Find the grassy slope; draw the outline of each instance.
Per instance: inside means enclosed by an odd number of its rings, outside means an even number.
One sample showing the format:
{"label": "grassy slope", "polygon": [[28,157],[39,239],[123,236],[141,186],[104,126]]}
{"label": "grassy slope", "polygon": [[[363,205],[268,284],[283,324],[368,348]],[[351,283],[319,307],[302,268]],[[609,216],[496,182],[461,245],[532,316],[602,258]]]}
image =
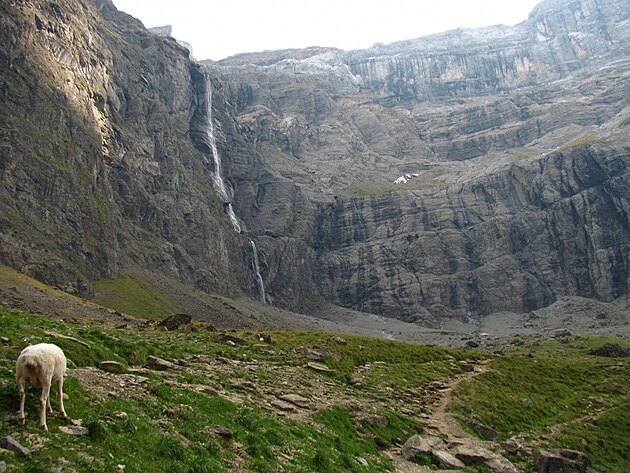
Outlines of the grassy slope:
{"label": "grassy slope", "polygon": [[[264,346],[250,333],[235,334],[247,341],[244,346],[229,346],[213,332],[190,332],[134,331],[71,323],[0,308],[0,335],[10,340],[0,345],[0,407],[7,420],[0,427],[0,436],[13,434],[21,444],[36,449],[28,459],[7,456],[6,461],[17,471],[44,471],[58,464],[61,456],[77,471],[113,471],[119,463],[126,465],[126,472],[281,471],[325,472],[366,471],[359,463],[359,457],[370,463],[369,471],[391,471],[392,467],[376,448],[386,448],[423,429],[414,419],[424,410],[415,393],[435,380],[445,380],[466,371],[465,362],[480,358],[479,354],[344,335],[347,345],[336,344],[328,334],[313,332],[274,332],[272,346]],[[492,370],[460,385],[455,409],[498,429],[504,438],[523,433],[543,446],[559,446],[585,450],[593,456],[597,471],[628,471],[628,397],[620,392],[630,384],[627,371],[618,360],[589,356],[588,349],[606,342],[602,339],[581,339],[568,344],[553,343],[520,347],[521,352],[493,360]],[[90,428],[89,437],[71,437],[58,431],[66,422],[55,415],[49,418],[50,434],[37,429],[37,399],[32,389],[27,399],[27,424],[23,429],[14,415],[18,402],[13,374],[14,362],[23,346],[50,339],[47,330],[71,336],[91,345],[91,349],[67,339],[52,339],[63,348],[75,369],[66,382],[68,414]],[[115,375],[89,370],[104,377],[96,385],[80,377],[78,367],[94,368],[103,360],[118,360],[127,367],[144,365],[149,354],[177,362],[178,370],[141,372],[149,380],[137,385],[129,374]],[[269,406],[276,394],[292,392],[319,400],[318,408],[287,415]],[[316,373],[304,367],[311,349],[323,353],[332,373]],[[391,425],[380,429],[361,419],[370,414],[386,415]],[[209,433],[214,425],[223,425],[234,432],[233,440],[226,440]]]}
{"label": "grassy slope", "polygon": [[[630,372],[624,359],[599,357],[588,353],[594,348],[604,345],[610,340],[595,337],[589,338],[574,337],[564,342],[527,343],[513,354],[493,361],[492,370],[469,382],[460,384],[457,394],[458,400],[452,409],[468,416],[475,417],[483,423],[496,429],[505,440],[515,434],[526,434],[537,443],[546,447],[571,448],[591,454],[597,472],[630,472],[630,404],[629,400]],[[630,346],[627,342],[615,341],[626,348]]]}
{"label": "grassy slope", "polygon": [[[58,431],[66,422],[54,415],[49,420],[50,433],[41,432],[36,425],[36,397],[33,389],[28,397],[26,428],[21,428],[14,417],[0,427],[0,437],[12,433],[25,446],[44,445],[27,459],[13,458],[8,461],[26,471],[36,471],[57,465],[59,457],[65,458],[73,468],[85,471],[114,471],[116,464],[126,464],[126,472],[177,471],[366,471],[358,464],[358,456],[369,462],[371,471],[390,471],[392,466],[379,453],[375,445],[387,446],[419,431],[420,427],[412,418],[396,412],[400,404],[387,386],[408,387],[461,372],[461,365],[456,360],[477,356],[462,352],[408,345],[357,337],[346,337],[348,345],[336,345],[323,333],[273,333],[272,353],[250,334],[243,334],[248,343],[246,347],[227,345],[210,332],[169,333],[158,331],[133,332],[90,325],[70,324],[43,317],[0,309],[0,334],[11,341],[0,346],[0,407],[5,415],[15,412],[18,402],[12,370],[19,351],[28,344],[50,339],[45,332],[52,331],[75,337],[91,345],[91,350],[71,340],[54,339],[64,350],[74,367],[93,367],[103,360],[117,360],[127,366],[144,364],[149,354],[173,360],[184,360],[181,365],[191,367],[167,373],[149,372],[143,396],[130,396],[131,387],[120,390],[116,385],[129,380],[113,378],[111,386],[101,386],[109,395],[100,394],[91,386],[84,386],[74,374],[67,377],[66,390],[69,396],[66,406],[69,415],[90,428],[90,437],[71,437]],[[324,385],[332,401],[307,414],[310,421],[296,421],[269,408],[267,392],[282,391],[316,390]],[[319,374],[305,368],[306,359],[299,347],[323,350],[334,347],[341,360],[328,357],[326,361],[335,371],[330,374]],[[391,420],[388,428],[379,428],[352,419],[351,404],[360,412],[385,414]],[[356,386],[347,383],[355,368],[371,361],[379,361],[377,370]],[[222,425],[234,431],[234,441],[223,440],[208,433],[213,425]],[[232,386],[233,380],[254,383],[260,388],[253,396],[243,395],[242,388]],[[213,360],[222,357],[232,363],[197,369],[196,357]],[[419,374],[400,379],[399,367],[411,363],[417,366]],[[209,394],[189,389],[191,385],[207,385]],[[32,434],[24,438],[21,432]]]}
{"label": "grassy slope", "polygon": [[136,276],[119,275],[116,279],[105,279],[94,282],[93,286],[95,291],[94,302],[109,308],[137,317],[150,320],[160,320],[178,312],[177,307],[143,280]]}

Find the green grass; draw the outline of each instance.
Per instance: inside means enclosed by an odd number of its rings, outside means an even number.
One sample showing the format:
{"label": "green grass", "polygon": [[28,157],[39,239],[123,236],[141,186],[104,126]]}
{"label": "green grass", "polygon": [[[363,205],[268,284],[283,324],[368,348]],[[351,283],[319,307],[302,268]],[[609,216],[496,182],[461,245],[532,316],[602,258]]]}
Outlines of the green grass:
{"label": "green grass", "polygon": [[[229,399],[184,388],[183,383],[200,383],[233,394],[243,394],[230,384],[236,379],[258,383],[286,384],[286,372],[281,366],[291,367],[304,381],[317,384],[326,379],[332,392],[347,392],[348,386],[334,375],[327,377],[305,369],[301,352],[292,350],[302,345],[314,349],[330,343],[330,335],[313,333],[272,333],[274,353],[259,352],[253,345],[258,342],[253,333],[235,334],[246,339],[247,345],[235,347],[224,344],[214,332],[178,333],[149,330],[127,330],[59,321],[51,318],[0,308],[0,334],[10,341],[0,345],[0,408],[3,416],[14,413],[19,403],[12,371],[19,352],[29,343],[52,341],[63,348],[72,367],[96,367],[102,360],[117,360],[129,367],[143,364],[150,353],[171,360],[194,360],[194,355],[214,359],[221,356],[235,361],[229,372],[179,370],[173,373],[147,372],[146,393],[139,397],[106,394],[82,385],[78,378],[70,374],[65,382],[66,408],[71,418],[80,420],[91,430],[88,437],[69,437],[58,430],[68,423],[54,414],[48,418],[50,433],[37,429],[37,397],[34,389],[29,390],[26,406],[27,422],[23,429],[14,417],[0,426],[0,436],[17,433],[17,440],[27,447],[33,439],[44,439],[43,446],[27,459],[11,458],[13,471],[44,471],[57,465],[61,456],[78,471],[113,472],[118,464],[125,464],[127,472],[227,472],[236,470],[259,472],[289,471],[312,472],[366,471],[359,463],[359,457],[368,462],[370,471],[391,471],[391,464],[381,457],[377,446],[391,445],[420,430],[415,421],[386,408],[378,411],[390,419],[390,425],[382,429],[352,420],[348,410],[334,405],[312,414],[312,424],[301,423],[269,410],[264,401],[236,403]],[[429,349],[358,337],[348,337],[348,345],[336,347],[355,365],[380,357],[392,361],[397,358],[422,361],[449,356],[446,351]],[[233,439],[227,440],[211,435],[209,427],[222,424],[233,432]],[[46,331],[73,337],[90,345],[90,350],[75,341],[49,336]],[[262,362],[269,363],[270,369],[248,369],[239,365],[245,361],[255,367]],[[116,391],[117,375],[111,375],[114,386],[101,388]],[[20,431],[36,434],[27,439],[20,436]],[[355,393],[358,399],[367,394],[358,388]]]}
{"label": "green grass", "polygon": [[105,279],[97,281],[93,284],[95,292],[94,302],[109,308],[140,318],[152,320],[160,320],[178,312],[177,306],[137,276],[120,275],[114,279]]}
{"label": "green grass", "polygon": [[[521,347],[522,352],[494,360],[491,370],[466,383],[461,383],[456,393],[457,399],[452,409],[467,416],[476,418],[486,425],[496,429],[504,440],[518,433],[526,433],[542,439],[545,445],[551,447],[571,447],[591,453],[597,471],[630,471],[630,422],[617,418],[628,413],[628,399],[626,391],[630,385],[630,373],[626,361],[594,356],[588,353],[592,348],[611,341],[600,338],[582,338],[571,343],[549,342]],[[612,340],[625,347],[629,346],[627,342]],[[531,358],[525,352],[533,353]]]}
{"label": "green grass", "polygon": [[[415,390],[437,380],[445,380],[469,370],[465,363],[484,357],[476,353],[344,335],[347,344],[337,345],[329,334],[317,332],[272,332],[271,351],[262,347],[253,332],[234,333],[246,343],[230,347],[213,332],[168,332],[137,328],[130,330],[83,323],[68,323],[51,318],[0,308],[0,335],[10,340],[0,345],[0,414],[9,419],[0,425],[0,437],[11,434],[25,446],[44,442],[28,459],[10,457],[11,471],[46,471],[59,465],[60,456],[76,471],[113,472],[118,464],[126,464],[126,472],[227,472],[236,470],[258,472],[304,472],[391,471],[393,467],[381,454],[381,450],[397,446],[422,429],[410,412],[422,412]],[[626,360],[590,356],[589,351],[613,340],[598,338],[585,338],[564,343],[528,341],[509,355],[492,361],[491,370],[459,385],[453,409],[498,430],[503,439],[522,432],[546,447],[576,448],[591,455],[597,472],[629,471],[630,414],[627,394],[622,393],[630,384]],[[50,341],[61,345],[73,367],[95,368],[103,360],[119,360],[129,369],[143,365],[150,354],[175,362],[181,368],[167,372],[142,372],[148,378],[136,393],[122,375],[111,374],[100,390],[71,371],[65,383],[67,413],[91,429],[88,437],[69,437],[58,430],[67,423],[55,414],[49,418],[49,434],[37,428],[37,395],[29,389],[26,427],[20,427],[14,414],[19,404],[13,371],[18,354],[26,344]],[[302,410],[295,419],[268,406],[279,392],[325,397],[316,410]],[[317,373],[305,368],[309,350],[323,353],[332,373]],[[219,424],[233,431],[232,440],[215,436],[209,429]],[[387,427],[372,425],[367,419],[377,414],[388,418]],[[49,336],[48,331],[70,336],[90,345],[90,350],[75,341]],[[253,384],[254,390],[233,385],[234,381]],[[210,388],[203,393],[194,389],[195,384]],[[627,348],[629,343],[614,341]],[[368,469],[360,465],[367,460]]]}

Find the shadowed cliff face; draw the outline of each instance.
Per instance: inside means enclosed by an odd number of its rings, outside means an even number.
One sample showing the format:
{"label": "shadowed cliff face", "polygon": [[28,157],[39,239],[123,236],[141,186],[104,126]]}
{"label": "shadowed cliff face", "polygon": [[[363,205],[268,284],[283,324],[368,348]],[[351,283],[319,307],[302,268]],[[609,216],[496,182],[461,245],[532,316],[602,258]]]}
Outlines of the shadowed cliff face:
{"label": "shadowed cliff face", "polygon": [[198,66],[189,61],[187,52],[173,41],[148,33],[137,20],[117,11],[108,0],[91,2],[65,1],[60,3],[8,1],[0,6],[0,62],[2,71],[0,86],[0,127],[2,184],[0,188],[0,259],[24,272],[72,292],[90,294],[90,281],[128,271],[146,271],[209,291],[234,292],[249,285],[248,252],[232,231],[211,183],[211,169],[207,169],[193,139],[195,130],[205,118],[196,111],[204,107],[205,96],[195,79]]}
{"label": "shadowed cliff face", "polygon": [[[628,155],[630,35],[627,28],[630,12],[624,1],[545,1],[519,26],[463,30],[351,52],[315,49],[243,55],[207,65],[224,85],[226,99],[235,114],[241,133],[260,153],[257,178],[232,168],[241,214],[254,234],[259,235],[266,259],[262,269],[269,291],[283,304],[298,307],[306,291],[343,306],[387,316],[438,324],[441,317],[468,319],[500,310],[526,311],[548,305],[563,295],[578,295],[610,301],[628,292]],[[397,186],[394,181],[405,174],[412,178]],[[285,278],[283,265],[291,265],[290,276]]]}

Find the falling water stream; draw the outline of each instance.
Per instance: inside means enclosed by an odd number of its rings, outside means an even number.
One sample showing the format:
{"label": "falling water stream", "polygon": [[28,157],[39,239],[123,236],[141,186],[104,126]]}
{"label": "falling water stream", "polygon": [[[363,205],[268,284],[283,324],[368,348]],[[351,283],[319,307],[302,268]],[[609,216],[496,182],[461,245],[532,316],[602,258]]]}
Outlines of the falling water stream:
{"label": "falling water stream", "polygon": [[[213,163],[212,175],[213,187],[222,200],[229,218],[235,231],[240,234],[242,230],[241,225],[234,211],[230,197],[228,193],[227,188],[222,176],[221,162],[216,144],[212,114],[212,86],[208,76],[207,83],[207,97],[206,106],[207,126],[206,130],[208,141],[210,145]],[[254,241],[250,239],[250,244],[253,254],[253,265],[254,276],[260,299],[263,303],[266,303],[266,298],[264,282],[260,271],[257,247]]]}
{"label": "falling water stream", "polygon": [[266,297],[264,283],[262,276],[260,273],[258,254],[257,248],[255,242],[251,239],[250,244],[252,248],[253,256],[253,266],[255,278],[261,302],[266,303]]}
{"label": "falling water stream", "polygon": [[212,172],[213,186],[215,190],[223,201],[226,208],[226,211],[234,229],[237,233],[241,233],[241,225],[233,209],[232,203],[230,198],[224,181],[222,177],[221,163],[218,151],[216,145],[212,115],[212,86],[208,77],[207,86],[207,99],[206,103],[207,109],[207,131],[208,141],[210,145],[214,167]]}

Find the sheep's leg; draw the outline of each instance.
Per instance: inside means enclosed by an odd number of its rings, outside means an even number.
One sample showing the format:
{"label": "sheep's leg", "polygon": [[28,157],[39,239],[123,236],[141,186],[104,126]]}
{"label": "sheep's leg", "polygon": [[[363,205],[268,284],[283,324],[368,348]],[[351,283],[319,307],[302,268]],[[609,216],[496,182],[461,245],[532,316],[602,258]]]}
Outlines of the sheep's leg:
{"label": "sheep's leg", "polygon": [[25,423],[25,416],[24,412],[25,400],[25,395],[24,378],[23,380],[22,378],[18,380],[18,387],[20,402],[19,419],[21,424],[24,425]]}
{"label": "sheep's leg", "polygon": [[57,383],[58,396],[59,400],[60,411],[63,418],[67,419],[68,417],[65,411],[63,401],[63,384],[64,380],[63,376],[61,376]]}
{"label": "sheep's leg", "polygon": [[40,426],[43,430],[47,432],[48,428],[46,422],[46,409],[49,402],[50,389],[51,385],[51,380],[46,380],[43,384],[41,393],[40,398]]}
{"label": "sheep's leg", "polygon": [[52,407],[50,401],[50,396],[51,395],[47,396],[46,405],[47,412],[50,416],[53,412]]}

